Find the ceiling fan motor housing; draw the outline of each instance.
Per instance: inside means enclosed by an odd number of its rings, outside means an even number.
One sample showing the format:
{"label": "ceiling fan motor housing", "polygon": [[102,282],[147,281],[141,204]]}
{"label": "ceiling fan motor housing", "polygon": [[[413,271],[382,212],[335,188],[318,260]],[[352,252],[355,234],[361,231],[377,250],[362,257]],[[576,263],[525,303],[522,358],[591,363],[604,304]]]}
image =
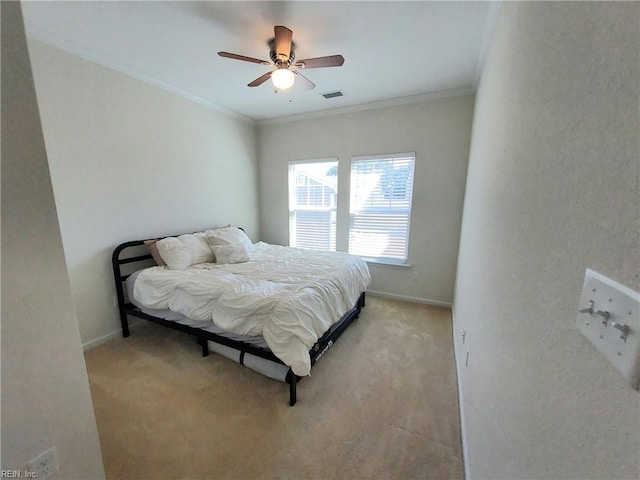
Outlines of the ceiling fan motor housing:
{"label": "ceiling fan motor housing", "polygon": [[268,44],[270,48],[270,57],[274,64],[275,64],[279,67],[285,66],[288,67],[292,64],[295,58],[295,43],[291,41],[291,49],[288,57],[282,55],[278,56],[276,52],[275,37],[269,40]]}

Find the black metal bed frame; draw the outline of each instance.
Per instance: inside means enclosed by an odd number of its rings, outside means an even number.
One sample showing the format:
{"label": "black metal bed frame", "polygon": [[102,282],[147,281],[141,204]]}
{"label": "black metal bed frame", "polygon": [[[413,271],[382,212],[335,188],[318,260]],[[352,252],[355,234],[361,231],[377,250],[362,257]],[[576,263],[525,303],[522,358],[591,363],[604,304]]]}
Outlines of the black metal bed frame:
{"label": "black metal bed frame", "polygon": [[[131,274],[123,274],[121,269],[123,265],[149,261],[153,257],[149,254],[121,258],[122,252],[129,248],[144,246],[144,240],[137,240],[123,243],[117,246],[112,255],[112,263],[123,338],[130,337],[128,315],[146,320],[195,336],[202,348],[202,356],[209,356],[208,340],[236,349],[240,351],[240,363],[244,365],[243,358],[246,353],[284,365],[284,362],[267,349],[228,338],[217,334],[164,319],[147,314],[131,303],[125,300],[123,284]],[[365,292],[362,292],[353,308],[349,311],[328,331],[319,339],[309,352],[312,367],[336,341],[351,323],[358,319],[361,310],[365,305]],[[296,387],[298,382],[302,377],[295,375],[290,367],[284,381],[289,385],[289,406],[295,405],[297,398]]]}

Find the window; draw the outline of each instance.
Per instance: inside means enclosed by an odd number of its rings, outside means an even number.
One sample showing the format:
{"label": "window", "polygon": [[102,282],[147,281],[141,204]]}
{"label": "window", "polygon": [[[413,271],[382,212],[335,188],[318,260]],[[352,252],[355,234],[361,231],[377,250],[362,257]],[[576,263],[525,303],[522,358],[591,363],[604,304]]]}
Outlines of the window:
{"label": "window", "polygon": [[415,153],[406,153],[393,155],[352,157],[351,168],[349,246],[349,253],[386,263],[407,264],[409,230],[411,211],[415,157]]}
{"label": "window", "polygon": [[337,166],[339,162],[335,159],[307,162],[289,162],[289,245],[293,247],[336,251],[336,216],[337,194]]}

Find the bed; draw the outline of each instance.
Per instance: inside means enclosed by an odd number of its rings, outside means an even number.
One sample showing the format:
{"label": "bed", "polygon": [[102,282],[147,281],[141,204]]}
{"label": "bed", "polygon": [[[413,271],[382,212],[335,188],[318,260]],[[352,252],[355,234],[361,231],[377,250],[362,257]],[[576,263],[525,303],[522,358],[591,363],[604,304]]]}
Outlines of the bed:
{"label": "bed", "polygon": [[309,375],[313,366],[331,347],[351,323],[356,320],[365,304],[365,292],[371,277],[366,263],[358,257],[344,253],[303,250],[260,242],[253,245],[241,228],[229,226],[206,231],[154,239],[129,241],[117,246],[111,256],[123,337],[130,336],[129,315],[193,335],[201,347],[204,357],[213,351],[267,376],[289,384],[289,403],[292,407],[297,400],[296,388],[299,380]]}

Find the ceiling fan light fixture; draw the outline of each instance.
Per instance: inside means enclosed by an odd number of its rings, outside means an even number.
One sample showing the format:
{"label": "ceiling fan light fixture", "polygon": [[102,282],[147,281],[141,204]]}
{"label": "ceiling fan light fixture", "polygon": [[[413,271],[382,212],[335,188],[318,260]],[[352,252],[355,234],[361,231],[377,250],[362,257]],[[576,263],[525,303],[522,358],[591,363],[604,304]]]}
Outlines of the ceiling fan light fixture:
{"label": "ceiling fan light fixture", "polygon": [[279,90],[285,90],[289,88],[293,85],[295,76],[293,72],[285,68],[279,68],[272,72],[271,77],[272,82],[275,88]]}
{"label": "ceiling fan light fixture", "polygon": [[334,55],[322,57],[309,58],[295,62],[295,44],[292,40],[292,31],[284,26],[274,26],[274,38],[268,41],[272,63],[255,58],[223,51],[218,52],[218,56],[242,61],[275,67],[275,70],[264,74],[247,84],[248,87],[256,87],[263,84],[270,78],[277,92],[286,90],[293,87],[296,75],[300,87],[307,90],[315,89],[315,84],[299,72],[289,70],[289,67],[307,69],[342,66],[344,62],[342,55]]}

